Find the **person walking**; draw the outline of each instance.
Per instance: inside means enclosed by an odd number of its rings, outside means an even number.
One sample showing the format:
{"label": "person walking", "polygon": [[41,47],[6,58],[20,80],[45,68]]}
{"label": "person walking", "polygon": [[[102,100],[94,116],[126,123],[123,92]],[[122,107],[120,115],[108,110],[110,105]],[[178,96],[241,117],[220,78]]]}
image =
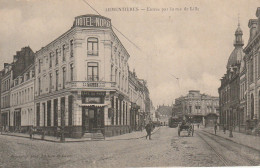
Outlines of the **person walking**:
{"label": "person walking", "polygon": [[149,135],[149,140],[151,140],[151,135],[152,129],[153,127],[151,122],[149,122],[145,127],[147,133],[146,138],[146,140]]}
{"label": "person walking", "polygon": [[214,128],[215,134],[216,135],[217,128],[217,124],[216,122]]}

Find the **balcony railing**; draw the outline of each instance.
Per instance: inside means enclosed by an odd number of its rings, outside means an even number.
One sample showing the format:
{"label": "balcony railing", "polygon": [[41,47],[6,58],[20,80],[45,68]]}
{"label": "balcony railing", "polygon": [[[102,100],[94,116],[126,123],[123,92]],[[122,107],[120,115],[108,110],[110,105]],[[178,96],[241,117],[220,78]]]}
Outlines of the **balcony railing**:
{"label": "balcony railing", "polygon": [[98,81],[94,82],[90,81],[77,81],[73,82],[69,82],[67,85],[69,86],[67,87],[74,88],[114,88],[116,87],[116,83],[114,82],[108,82]]}

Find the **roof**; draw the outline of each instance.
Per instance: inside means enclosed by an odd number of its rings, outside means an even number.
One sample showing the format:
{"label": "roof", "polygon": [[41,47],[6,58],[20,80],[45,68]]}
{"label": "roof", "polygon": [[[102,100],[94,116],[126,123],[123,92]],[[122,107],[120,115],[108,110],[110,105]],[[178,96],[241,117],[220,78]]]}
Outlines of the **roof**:
{"label": "roof", "polygon": [[242,59],[244,56],[243,48],[241,47],[236,47],[232,52],[230,56],[229,57],[227,65],[227,68],[231,67],[239,63],[241,63]]}

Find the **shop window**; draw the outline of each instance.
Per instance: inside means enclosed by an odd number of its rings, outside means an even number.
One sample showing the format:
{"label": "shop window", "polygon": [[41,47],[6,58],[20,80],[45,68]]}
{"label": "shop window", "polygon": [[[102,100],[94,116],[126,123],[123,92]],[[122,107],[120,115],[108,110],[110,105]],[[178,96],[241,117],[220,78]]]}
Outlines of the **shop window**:
{"label": "shop window", "polygon": [[54,104],[53,108],[54,112],[54,118],[53,123],[54,121],[54,126],[58,126],[58,99],[54,99]]}
{"label": "shop window", "polygon": [[68,113],[68,125],[71,126],[72,126],[73,123],[72,122],[73,117],[72,119],[73,115],[73,96],[69,96],[69,100]]}
{"label": "shop window", "polygon": [[50,100],[48,101],[47,102],[47,126],[51,126],[51,100]]}
{"label": "shop window", "polygon": [[40,103],[37,103],[36,108],[36,126],[40,126]]}

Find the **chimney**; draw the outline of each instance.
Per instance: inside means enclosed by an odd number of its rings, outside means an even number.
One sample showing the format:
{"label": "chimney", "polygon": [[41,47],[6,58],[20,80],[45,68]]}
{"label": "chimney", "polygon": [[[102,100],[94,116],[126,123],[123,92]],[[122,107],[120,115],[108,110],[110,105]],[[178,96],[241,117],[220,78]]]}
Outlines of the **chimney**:
{"label": "chimney", "polygon": [[15,63],[18,59],[17,55],[14,55],[13,58],[13,62]]}
{"label": "chimney", "polygon": [[248,25],[248,26],[250,29],[250,33],[249,42],[254,38],[257,33],[257,21],[258,23],[257,19],[250,19]]}
{"label": "chimney", "polygon": [[256,17],[258,18],[257,21],[258,19],[257,23],[258,21],[257,29],[257,33],[259,33],[260,31],[260,7],[258,7],[256,13]]}

